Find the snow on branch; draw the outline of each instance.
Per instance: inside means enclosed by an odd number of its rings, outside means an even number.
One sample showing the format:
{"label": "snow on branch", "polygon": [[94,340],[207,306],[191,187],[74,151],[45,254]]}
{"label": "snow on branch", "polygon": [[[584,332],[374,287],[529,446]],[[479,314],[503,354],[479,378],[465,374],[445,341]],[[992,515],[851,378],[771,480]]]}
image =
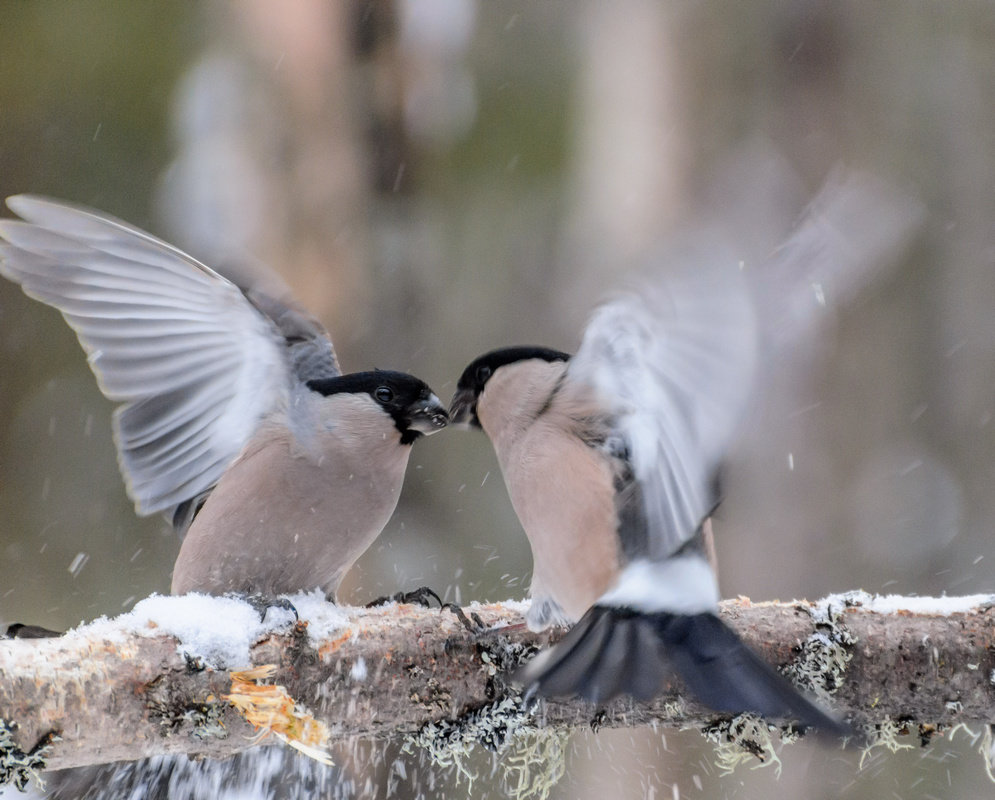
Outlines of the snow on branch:
{"label": "snow on branch", "polygon": [[[12,765],[27,763],[30,769],[55,769],[180,752],[224,757],[259,742],[259,730],[246,719],[293,742],[304,729],[324,737],[413,735],[413,742],[443,720],[480,720],[494,709],[519,718],[514,724],[560,728],[583,725],[634,726],[650,722],[678,726],[710,724],[717,716],[680,696],[677,683],[651,704],[620,701],[599,709],[578,701],[550,701],[530,710],[506,690],[502,672],[559,635],[530,633],[523,625],[521,603],[468,606],[469,627],[451,611],[392,604],[374,609],[335,607],[314,594],[290,597],[301,621],[285,608],[270,609],[263,624],[256,609],[240,600],[197,596],[147,598],[127,615],[86,625],[56,639],[0,640],[0,777],[17,773]],[[722,617],[769,661],[782,667],[795,682],[852,721],[905,722],[913,733],[926,734],[963,722],[995,722],[995,597],[940,598],[877,598],[853,592],[819,601],[752,603],[743,598],[722,603]],[[244,708],[256,698],[255,716]]]}

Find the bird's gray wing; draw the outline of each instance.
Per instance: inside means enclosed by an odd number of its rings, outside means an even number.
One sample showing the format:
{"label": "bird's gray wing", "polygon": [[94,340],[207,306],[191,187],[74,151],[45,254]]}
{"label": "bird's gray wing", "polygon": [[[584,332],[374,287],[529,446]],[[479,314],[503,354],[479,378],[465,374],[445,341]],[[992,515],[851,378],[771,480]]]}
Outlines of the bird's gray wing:
{"label": "bird's gray wing", "polygon": [[274,324],[286,343],[288,359],[298,378],[303,382],[337,377],[342,374],[329,334],[318,320],[306,309],[297,302],[288,286],[279,275],[255,259],[241,255],[236,260],[226,259],[216,265],[216,271],[240,288],[249,301]]}
{"label": "bird's gray wing", "polygon": [[[140,515],[167,511],[210,490],[256,429],[261,418],[284,402],[293,368],[282,326],[263,315],[274,311],[254,306],[234,283],[179,250],[130,225],[92,211],[41,198],[22,195],[8,198],[8,206],[26,221],[0,220],[0,274],[20,284],[27,294],[58,309],[77,334],[104,395],[120,404],[113,417],[121,471]],[[330,353],[330,342],[310,346]]]}
{"label": "bird's gray wing", "polygon": [[838,170],[801,217],[788,239],[759,265],[742,266],[719,232],[698,231],[690,242],[657,262],[636,292],[612,300],[596,311],[568,371],[571,380],[593,388],[610,413],[631,467],[634,495],[641,495],[646,525],[629,527],[649,541],[644,548],[625,541],[627,552],[644,550],[651,559],[665,558],[691,539],[714,504],[713,478],[751,393],[773,361],[808,337],[826,315],[826,306],[840,303],[874,278],[910,238],[922,216],[918,201],[871,175]]}
{"label": "bird's gray wing", "polygon": [[244,294],[254,306],[268,318],[277,329],[285,342],[287,360],[295,376],[303,383],[310,381],[337,377],[342,374],[331,340],[326,330],[317,319],[297,303],[287,290],[276,293],[267,287],[251,286],[243,289]]}
{"label": "bird's gray wing", "polygon": [[593,389],[600,406],[607,409],[612,429],[619,440],[611,449],[623,453],[630,466],[633,495],[641,499],[645,525],[622,526],[620,536],[639,536],[643,541],[622,543],[628,555],[662,559],[676,552],[693,537],[714,504],[714,475],[730,444],[752,386],[755,354],[755,324],[749,295],[738,262],[719,246],[700,243],[677,250],[633,291],[616,297],[595,310],[567,373],[571,383]]}

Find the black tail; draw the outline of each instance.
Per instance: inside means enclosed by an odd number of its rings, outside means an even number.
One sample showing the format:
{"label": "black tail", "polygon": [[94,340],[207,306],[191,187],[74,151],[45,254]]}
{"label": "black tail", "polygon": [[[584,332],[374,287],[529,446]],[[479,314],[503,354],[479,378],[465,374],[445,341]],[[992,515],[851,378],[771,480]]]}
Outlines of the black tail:
{"label": "black tail", "polygon": [[646,614],[619,607],[593,606],[558,644],[544,651],[520,669],[514,678],[531,692],[546,696],[579,695],[594,703],[605,703],[623,694],[645,701],[659,693],[666,679],[676,672],[699,701],[717,711],[734,713],[751,712],[767,717],[796,720],[803,728],[813,727],[824,733],[841,737],[853,735],[851,730],[812,703],[741,641],[737,634],[713,614],[678,615],[666,613]]}

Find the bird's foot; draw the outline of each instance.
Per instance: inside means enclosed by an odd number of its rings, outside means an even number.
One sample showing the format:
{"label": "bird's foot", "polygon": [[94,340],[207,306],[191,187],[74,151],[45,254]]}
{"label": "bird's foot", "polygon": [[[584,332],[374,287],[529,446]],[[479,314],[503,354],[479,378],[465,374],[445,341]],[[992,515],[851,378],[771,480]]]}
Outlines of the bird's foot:
{"label": "bird's foot", "polygon": [[440,608],[445,606],[438,594],[426,586],[424,586],[409,592],[398,592],[392,595],[388,595],[380,597],[366,604],[366,608],[372,608],[384,605],[393,602],[405,604],[415,604],[423,606],[427,608],[431,606],[431,599],[439,604]]}
{"label": "bird's foot", "polygon": [[487,628],[477,612],[471,612],[469,617],[457,603],[444,603],[436,592],[427,587],[422,587],[409,592],[399,592],[392,595],[380,597],[366,604],[367,608],[377,607],[391,602],[417,604],[429,608],[433,599],[439,606],[441,612],[447,610],[455,615],[462,625],[469,631],[473,633],[478,633]]}
{"label": "bird's foot", "polygon": [[477,612],[471,611],[469,617],[457,603],[451,603],[442,604],[440,610],[447,610],[454,614],[461,624],[471,633],[479,633],[485,630],[486,626]]}
{"label": "bird's foot", "polygon": [[233,593],[228,596],[244,601],[252,607],[259,615],[261,621],[264,621],[270,609],[279,609],[288,611],[293,614],[295,622],[300,622],[300,617],[296,608],[290,601],[283,597],[279,597],[257,593],[249,594],[245,594]]}

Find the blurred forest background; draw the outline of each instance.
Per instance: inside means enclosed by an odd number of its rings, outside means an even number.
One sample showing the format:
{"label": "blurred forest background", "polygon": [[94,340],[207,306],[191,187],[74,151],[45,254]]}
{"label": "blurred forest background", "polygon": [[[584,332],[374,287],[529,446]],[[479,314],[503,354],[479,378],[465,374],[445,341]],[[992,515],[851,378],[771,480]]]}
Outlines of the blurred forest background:
{"label": "blurred forest background", "polygon": [[[652,245],[714,218],[740,233],[746,261],[770,252],[837,164],[873,172],[925,203],[925,223],[902,257],[772,371],[771,387],[732,457],[716,531],[723,594],[788,599],[850,589],[909,594],[988,592],[995,588],[995,491],[995,9],[987,3],[830,2],[826,0],[685,3],[470,0],[169,2],[6,2],[0,27],[0,196],[29,191],[88,204],[148,229],[214,266],[249,256],[275,267],[330,328],[346,369],[399,368],[418,374],[448,400],[461,367],[482,351],[505,344],[538,342],[570,351],[591,308]],[[111,405],[100,396],[74,336],[58,315],[0,281],[0,618],[61,628],[125,610],[152,591],[166,592],[178,544],[161,519],[136,519],[119,477],[110,432]],[[993,790],[968,736],[869,760],[804,743],[784,750],[781,779],[770,769],[721,776],[698,734],[640,730],[574,734],[558,797],[902,797],[991,797]],[[457,602],[524,596],[530,572],[530,554],[484,436],[452,431],[416,445],[399,513],[344,585],[344,598],[354,602],[427,583]],[[440,772],[432,791],[402,780],[396,796],[467,796],[467,786]],[[385,794],[383,773],[398,754],[373,747],[358,770]],[[483,754],[472,796],[504,797]]]}

